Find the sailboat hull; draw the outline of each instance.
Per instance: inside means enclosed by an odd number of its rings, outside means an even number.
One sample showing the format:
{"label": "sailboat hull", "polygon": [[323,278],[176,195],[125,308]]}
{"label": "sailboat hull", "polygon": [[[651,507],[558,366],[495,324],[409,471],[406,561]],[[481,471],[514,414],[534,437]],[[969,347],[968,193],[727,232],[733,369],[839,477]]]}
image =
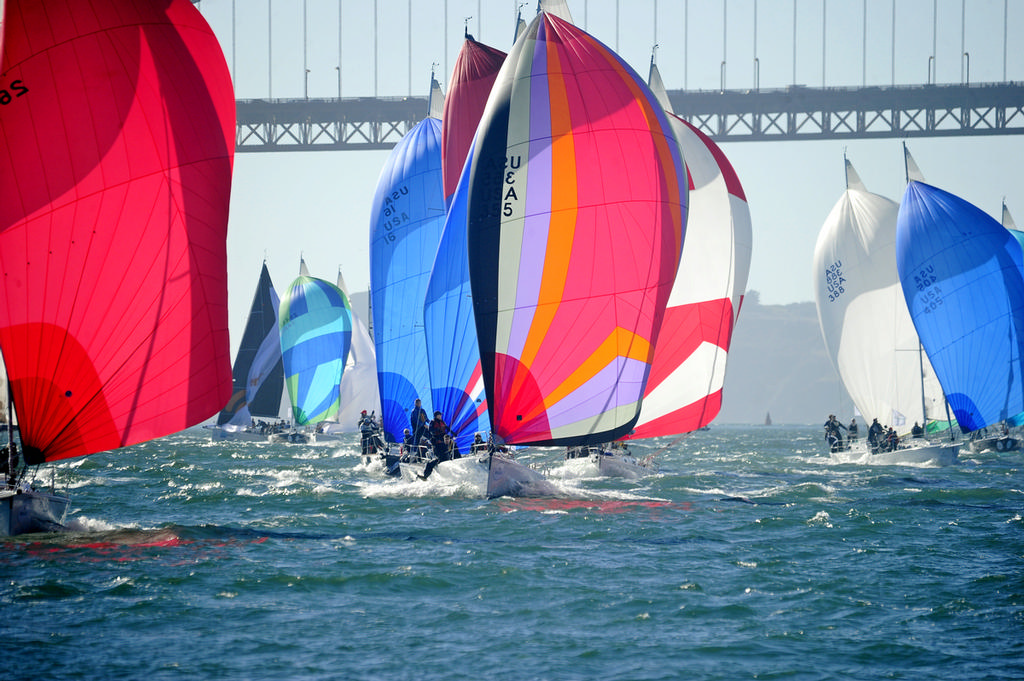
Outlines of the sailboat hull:
{"label": "sailboat hull", "polygon": [[1021,441],[1016,438],[1004,436],[992,437],[970,441],[970,451],[977,453],[988,452],[1002,452],[1015,451],[1021,449]]}
{"label": "sailboat hull", "polygon": [[634,480],[657,473],[657,465],[652,461],[637,458],[631,454],[620,451],[603,449],[599,447],[586,447],[584,448],[573,448],[566,456],[565,468],[577,477],[610,477]]}
{"label": "sailboat hull", "polygon": [[0,491],[0,536],[12,536],[29,533],[57,531],[63,529],[63,524],[70,501],[67,497],[44,493],[34,490],[25,490],[5,489]]}
{"label": "sailboat hull", "polygon": [[858,443],[851,449],[831,453],[832,460],[841,463],[854,463],[870,465],[904,465],[945,466],[957,464],[960,444],[936,444],[921,440],[912,440],[909,444],[893,451],[872,453],[866,443]]}
{"label": "sailboat hull", "polygon": [[495,498],[504,496],[515,497],[542,497],[555,496],[558,490],[539,472],[527,466],[505,456],[493,454],[486,458],[488,465],[487,498]]}

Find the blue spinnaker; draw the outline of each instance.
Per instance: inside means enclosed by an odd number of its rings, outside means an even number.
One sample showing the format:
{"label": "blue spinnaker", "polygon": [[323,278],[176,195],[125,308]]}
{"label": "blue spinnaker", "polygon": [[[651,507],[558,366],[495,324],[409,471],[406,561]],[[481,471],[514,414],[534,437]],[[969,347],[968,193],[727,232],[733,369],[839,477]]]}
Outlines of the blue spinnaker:
{"label": "blue spinnaker", "polygon": [[910,181],[899,209],[896,248],[898,270],[906,301],[923,346],[933,366],[961,430],[969,432],[1007,419],[1024,411],[1024,265],[1021,244],[995,220],[967,201],[922,182]]}
{"label": "blue spinnaker", "polygon": [[[476,432],[482,432],[485,438],[490,428],[480,365],[480,359],[469,279],[466,200],[468,195],[468,174],[464,171],[455,190],[427,289],[424,310],[424,324],[433,408],[441,411],[456,437],[456,443],[462,453],[469,452]],[[470,163],[473,155],[472,148],[469,153]]]}
{"label": "blue spinnaker", "polygon": [[401,441],[404,428],[409,428],[409,413],[418,397],[429,414],[432,410],[423,320],[423,308],[427,283],[443,228],[446,214],[442,183],[441,147],[441,120],[428,117],[416,125],[395,146],[382,169],[371,210],[371,278],[373,325],[383,427],[391,441]]}
{"label": "blue spinnaker", "polygon": [[281,347],[287,388],[292,405],[293,418],[298,425],[321,422],[336,416],[340,405],[339,388],[350,347],[352,326],[351,307],[344,293],[330,282],[307,276],[300,276],[291,285],[281,301],[280,316]]}

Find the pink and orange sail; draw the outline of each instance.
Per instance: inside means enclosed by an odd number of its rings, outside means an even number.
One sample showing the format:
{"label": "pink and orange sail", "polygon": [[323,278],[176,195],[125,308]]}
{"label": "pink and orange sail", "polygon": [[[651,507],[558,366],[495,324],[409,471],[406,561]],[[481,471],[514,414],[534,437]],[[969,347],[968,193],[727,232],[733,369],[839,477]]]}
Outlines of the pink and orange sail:
{"label": "pink and orange sail", "polygon": [[57,460],[117,448],[179,431],[217,413],[230,399],[232,382],[228,339],[226,233],[234,144],[234,98],[229,73],[218,40],[190,1],[92,0],[86,3],[73,0],[6,0],[0,88],[11,98],[0,110],[0,340],[28,464]]}
{"label": "pink and orange sail", "polygon": [[576,444],[605,442],[628,433],[637,418],[684,239],[687,195],[686,174],[680,150],[664,111],[644,82],[621,58],[590,35],[557,16],[542,12],[518,39],[498,75],[478,130],[468,174],[468,243],[473,302],[491,423],[496,439],[517,444]]}

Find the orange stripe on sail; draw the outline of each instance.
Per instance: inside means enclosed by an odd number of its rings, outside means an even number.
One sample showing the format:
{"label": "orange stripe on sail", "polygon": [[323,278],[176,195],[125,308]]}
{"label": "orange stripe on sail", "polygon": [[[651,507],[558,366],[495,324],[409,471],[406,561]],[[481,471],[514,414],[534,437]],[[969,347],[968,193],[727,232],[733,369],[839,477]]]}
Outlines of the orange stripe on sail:
{"label": "orange stripe on sail", "polygon": [[538,295],[538,305],[521,356],[521,362],[528,367],[533,363],[558,311],[564,292],[571,256],[577,216],[577,177],[575,163],[575,144],[566,87],[558,54],[558,42],[552,40],[547,43],[549,101],[552,139],[551,145],[552,183],[547,246],[541,284]]}
{"label": "orange stripe on sail", "polygon": [[524,415],[524,420],[531,420],[580,388],[619,357],[649,363],[652,349],[649,341],[622,327],[616,327],[587,359],[559,385],[551,392],[544,396],[544,404]]}

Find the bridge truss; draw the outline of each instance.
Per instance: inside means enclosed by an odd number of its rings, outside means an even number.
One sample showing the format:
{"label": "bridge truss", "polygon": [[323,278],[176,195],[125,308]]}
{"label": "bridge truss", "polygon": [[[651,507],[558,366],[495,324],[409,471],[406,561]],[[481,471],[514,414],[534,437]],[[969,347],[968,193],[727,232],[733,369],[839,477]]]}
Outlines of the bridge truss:
{"label": "bridge truss", "polygon": [[[792,86],[785,89],[705,91],[669,91],[669,97],[675,111],[717,142],[931,137],[1024,134],[1024,84],[1012,83],[845,88],[815,88]],[[427,114],[426,97],[382,98],[238,100],[236,151],[245,152],[388,149]]]}

